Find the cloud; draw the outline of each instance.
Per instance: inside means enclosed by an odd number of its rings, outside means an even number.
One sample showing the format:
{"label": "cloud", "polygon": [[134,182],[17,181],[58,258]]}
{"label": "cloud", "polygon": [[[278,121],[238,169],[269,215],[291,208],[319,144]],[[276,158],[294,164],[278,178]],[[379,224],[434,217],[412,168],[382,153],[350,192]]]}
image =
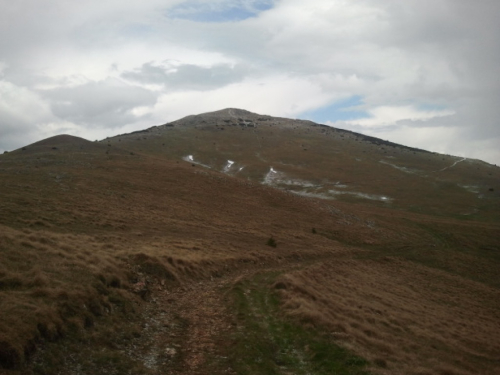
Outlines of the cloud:
{"label": "cloud", "polygon": [[73,123],[91,128],[98,127],[119,127],[135,121],[141,116],[134,114],[134,109],[142,107],[154,106],[158,96],[151,91],[135,86],[129,85],[117,79],[110,78],[104,81],[90,82],[78,86],[58,88],[44,91],[45,96],[49,99],[52,112],[57,117]]}
{"label": "cloud", "polygon": [[500,159],[500,150],[498,146],[500,138],[480,139],[471,139],[466,142],[462,141],[468,135],[463,133],[463,128],[450,126],[438,126],[435,124],[432,126],[425,126],[423,125],[417,128],[406,125],[402,125],[396,128],[384,128],[372,129],[364,133],[384,139],[389,139],[396,143],[440,153],[483,160],[488,160],[499,165],[496,161]]}
{"label": "cloud", "polygon": [[[9,124],[18,122],[32,133],[42,134],[43,129],[75,128],[91,137],[126,129],[136,130],[149,125],[173,120],[175,116],[237,106],[256,112],[329,121],[356,131],[378,133],[389,139],[422,139],[422,144],[412,146],[426,148],[424,137],[411,136],[435,129],[450,129],[456,150],[471,150],[470,144],[493,147],[490,139],[500,141],[499,128],[500,108],[496,103],[500,95],[500,24],[497,20],[500,1],[436,0],[432,3],[415,0],[361,0],[357,1],[331,0],[231,0],[144,0],[92,0],[76,3],[59,0],[46,0],[42,8],[36,0],[11,1],[1,0],[3,9],[0,15],[0,79],[24,94],[15,103],[37,103],[43,111],[34,110],[30,121],[22,121],[23,115],[10,112]],[[0,126],[1,139],[7,139],[14,129],[4,121]],[[0,105],[5,114],[13,99],[0,97]],[[359,102],[349,108],[348,98],[359,98]],[[499,163],[500,159],[487,159]]]}
{"label": "cloud", "polygon": [[166,90],[199,90],[203,91],[212,89],[243,80],[248,71],[244,66],[240,65],[232,66],[228,64],[217,64],[207,67],[190,64],[180,64],[170,61],[168,61],[161,65],[155,65],[152,63],[146,63],[142,65],[140,69],[124,72],[121,76],[126,79],[144,84],[163,85]]}
{"label": "cloud", "polygon": [[277,116],[291,117],[326,103],[331,99],[328,93],[323,93],[319,87],[306,79],[296,77],[292,78],[285,75],[273,76],[249,79],[206,92],[196,91],[173,92],[162,95],[154,109],[155,117],[158,123],[162,123],[174,120],[192,114],[193,103],[196,103],[199,113],[222,109],[221,103],[224,103],[225,107],[242,108],[250,109],[255,112]]}
{"label": "cloud", "polygon": [[452,116],[456,112],[449,110],[422,110],[413,105],[406,106],[380,106],[367,110],[369,117],[349,121],[345,121],[344,124],[351,125],[363,128],[386,127],[393,127],[398,125],[398,123],[405,120],[415,122],[424,122],[437,117]]}
{"label": "cloud", "polygon": [[25,88],[17,86],[9,82],[0,80],[0,127],[1,131],[0,142],[0,150],[9,150],[16,147],[35,140],[38,134],[38,130],[35,125],[40,122],[46,122],[53,119],[49,106],[36,94]]}

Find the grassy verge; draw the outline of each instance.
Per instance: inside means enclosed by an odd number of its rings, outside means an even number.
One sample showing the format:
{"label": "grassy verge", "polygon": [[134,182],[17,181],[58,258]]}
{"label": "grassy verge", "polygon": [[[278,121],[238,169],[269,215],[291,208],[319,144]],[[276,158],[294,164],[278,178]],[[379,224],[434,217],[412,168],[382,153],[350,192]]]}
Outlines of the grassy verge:
{"label": "grassy verge", "polygon": [[298,324],[285,320],[279,313],[279,301],[277,296],[270,287],[278,275],[271,273],[260,274],[249,280],[240,281],[234,285],[230,292],[232,296],[233,308],[237,318],[236,324],[237,328],[231,338],[227,356],[228,365],[238,374],[339,374],[369,374],[364,369],[368,362],[337,345],[331,337],[317,330],[305,328]]}

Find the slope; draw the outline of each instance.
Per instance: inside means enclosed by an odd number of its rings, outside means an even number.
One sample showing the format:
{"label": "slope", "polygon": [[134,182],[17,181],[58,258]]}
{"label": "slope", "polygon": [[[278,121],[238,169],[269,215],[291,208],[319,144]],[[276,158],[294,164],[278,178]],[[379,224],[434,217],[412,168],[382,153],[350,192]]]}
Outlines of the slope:
{"label": "slope", "polygon": [[[0,277],[1,297],[0,308],[2,312],[0,358],[3,365],[9,367],[16,366],[28,357],[40,339],[51,340],[92,325],[96,317],[113,312],[113,300],[120,305],[125,298],[134,301],[134,285],[143,281],[139,273],[147,273],[173,283],[189,278],[208,277],[243,262],[274,261],[290,258],[313,256],[331,252],[326,239],[310,244],[311,228],[319,217],[334,222],[327,212],[317,212],[298,198],[268,188],[234,179],[218,173],[194,168],[188,163],[150,158],[98,145],[82,150],[78,144],[62,153],[52,149],[52,142],[42,142],[43,150],[26,153],[22,151],[5,155],[0,159],[1,187],[1,250]],[[278,253],[265,244],[272,235],[283,245]]]}
{"label": "slope", "polygon": [[138,132],[118,136],[101,141],[109,146],[123,147],[132,151],[169,159],[184,159],[208,168],[241,178],[270,185],[302,195],[389,207],[444,216],[451,215],[466,219],[497,220],[500,209],[500,168],[480,161],[432,153],[399,145],[371,137],[305,121],[270,117],[235,109],[227,109],[216,112],[187,117],[177,121]]}
{"label": "slope", "polygon": [[[498,274],[500,242],[497,205],[498,168],[482,163],[429,153],[306,122],[273,118],[233,109],[187,118],[142,132],[91,142],[66,136],[48,139],[0,157],[0,365],[10,374],[69,373],[199,374],[218,373],[326,373],[348,371],[380,373],[496,374],[498,367]],[[472,184],[483,191],[473,193],[460,185]],[[338,362],[323,361],[339,352]]]}

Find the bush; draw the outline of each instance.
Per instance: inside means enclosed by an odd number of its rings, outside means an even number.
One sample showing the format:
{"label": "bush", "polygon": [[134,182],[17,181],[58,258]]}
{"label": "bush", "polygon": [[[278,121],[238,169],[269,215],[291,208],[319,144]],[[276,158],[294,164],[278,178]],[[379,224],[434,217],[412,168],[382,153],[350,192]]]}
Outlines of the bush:
{"label": "bush", "polygon": [[267,245],[273,247],[277,247],[277,245],[276,240],[272,237],[270,237],[267,242]]}

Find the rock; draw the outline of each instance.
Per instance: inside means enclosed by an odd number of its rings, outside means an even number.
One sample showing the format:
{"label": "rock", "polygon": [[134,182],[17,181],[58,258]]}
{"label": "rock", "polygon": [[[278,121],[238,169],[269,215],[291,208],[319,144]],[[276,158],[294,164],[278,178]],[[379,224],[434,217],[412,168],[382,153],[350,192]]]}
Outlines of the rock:
{"label": "rock", "polygon": [[140,296],[141,296],[141,298],[145,300],[150,296],[151,292],[149,288],[145,279],[140,279],[138,282],[132,285],[132,291]]}
{"label": "rock", "polygon": [[165,354],[170,357],[172,357],[176,355],[177,354],[177,350],[175,348],[171,348],[167,347],[165,350]]}

